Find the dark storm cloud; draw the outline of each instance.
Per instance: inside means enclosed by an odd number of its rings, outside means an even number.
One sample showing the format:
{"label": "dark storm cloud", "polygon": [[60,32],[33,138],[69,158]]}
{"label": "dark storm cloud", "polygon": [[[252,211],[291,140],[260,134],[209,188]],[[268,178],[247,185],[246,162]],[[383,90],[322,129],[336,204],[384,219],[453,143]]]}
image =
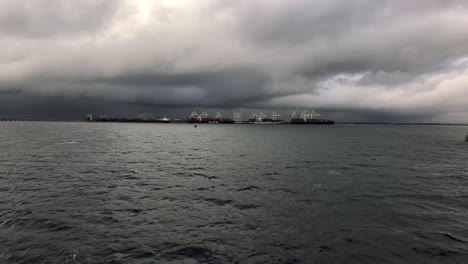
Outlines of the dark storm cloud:
{"label": "dark storm cloud", "polygon": [[5,90],[1,91],[3,90],[0,90],[0,95],[9,95],[14,94],[12,95],[19,94],[22,92],[20,90],[14,89],[9,89],[11,90],[6,89]]}
{"label": "dark storm cloud", "polygon": [[[262,48],[277,48],[287,50],[299,50],[301,59],[297,60],[294,71],[307,76],[328,75],[368,71],[403,72],[421,73],[433,67],[444,60],[457,58],[468,53],[468,47],[461,44],[468,41],[468,37],[463,26],[465,22],[455,19],[451,22],[447,22],[447,16],[456,16],[458,12],[466,15],[468,5],[467,1],[442,1],[432,0],[423,2],[398,0],[378,1],[367,0],[353,1],[317,1],[294,0],[290,1],[243,1],[227,4],[218,4],[223,8],[235,13],[239,18],[235,28],[245,40]],[[462,24],[452,24],[458,21]]]}
{"label": "dark storm cloud", "polygon": [[[422,19],[434,14],[461,9],[466,9],[467,3],[463,0],[430,0],[422,2],[416,1],[392,0],[377,1],[371,0],[343,1],[339,0],[319,1],[301,0],[279,1],[260,0],[254,1],[243,0],[239,1],[216,1],[215,8],[219,10],[228,10],[236,14],[238,18],[236,28],[255,44],[272,45],[300,45],[311,40],[326,40],[339,39],[348,34],[358,32],[362,30],[377,28],[383,30],[388,26],[398,25],[399,21],[412,20],[414,24],[421,22],[426,23]],[[407,27],[413,27],[409,23]]]}
{"label": "dark storm cloud", "polygon": [[[137,100],[142,103],[169,106],[173,105],[182,106],[202,105],[212,107],[235,107],[240,104],[245,105],[270,97],[270,93],[267,88],[268,83],[271,81],[268,75],[258,69],[249,67],[238,67],[220,70],[204,71],[199,71],[187,73],[169,73],[165,74],[161,73],[140,73],[132,75],[123,75],[108,79],[104,79],[92,80],[92,82],[103,83],[112,83],[115,87],[122,86],[130,86],[147,95],[138,97]],[[196,95],[190,95],[198,97],[194,103],[191,96],[188,100],[180,100],[170,101],[175,98],[183,99],[191,91],[196,91]],[[158,99],[151,95],[156,90],[162,101],[155,101]]]}
{"label": "dark storm cloud", "polygon": [[[163,109],[159,109],[152,106],[118,103],[114,101],[104,101],[91,98],[71,98],[58,96],[42,97],[33,96],[18,94],[14,95],[0,94],[0,118],[24,118],[56,120],[84,120],[87,113],[94,113],[105,114],[111,116],[132,118],[136,117],[139,113],[150,112],[161,113],[165,113]],[[189,111],[185,108],[185,112],[176,112],[176,115],[170,116],[173,111],[167,112],[167,116],[173,118],[180,116],[184,116]]]}
{"label": "dark storm cloud", "polygon": [[459,0],[444,1],[440,0],[416,1],[390,0],[380,1],[296,0],[182,1],[148,1],[138,0],[116,1],[83,1],[60,0],[16,1],[0,0],[0,41],[3,51],[0,55],[0,96],[11,91],[27,96],[39,96],[58,102],[62,100],[102,102],[117,109],[122,105],[165,107],[206,107],[229,108],[240,107],[289,109],[294,107],[317,108],[330,113],[334,110],[372,118],[378,116],[387,119],[408,117],[422,119],[427,115],[454,120],[468,111],[462,98],[467,97],[468,57],[468,2]]}

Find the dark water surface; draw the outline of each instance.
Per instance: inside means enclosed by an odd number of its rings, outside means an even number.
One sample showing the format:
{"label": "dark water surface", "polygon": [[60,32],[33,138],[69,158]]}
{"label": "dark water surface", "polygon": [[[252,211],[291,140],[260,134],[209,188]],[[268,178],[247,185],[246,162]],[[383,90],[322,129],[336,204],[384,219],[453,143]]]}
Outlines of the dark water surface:
{"label": "dark water surface", "polygon": [[463,141],[468,127],[338,125],[326,127],[308,126],[205,125],[165,124],[38,123],[0,122],[0,263],[468,263],[468,142]]}

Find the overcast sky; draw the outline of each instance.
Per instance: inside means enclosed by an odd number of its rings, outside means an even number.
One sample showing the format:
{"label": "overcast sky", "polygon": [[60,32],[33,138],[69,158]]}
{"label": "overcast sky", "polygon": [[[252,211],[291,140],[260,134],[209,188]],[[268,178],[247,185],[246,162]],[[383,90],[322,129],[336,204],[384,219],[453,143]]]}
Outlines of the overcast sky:
{"label": "overcast sky", "polygon": [[317,110],[341,121],[366,120],[468,122],[468,1],[460,0],[185,0],[0,0],[0,116],[55,116],[74,118],[95,110],[111,114],[182,111],[177,109],[230,109],[244,108],[288,110],[297,107]]}

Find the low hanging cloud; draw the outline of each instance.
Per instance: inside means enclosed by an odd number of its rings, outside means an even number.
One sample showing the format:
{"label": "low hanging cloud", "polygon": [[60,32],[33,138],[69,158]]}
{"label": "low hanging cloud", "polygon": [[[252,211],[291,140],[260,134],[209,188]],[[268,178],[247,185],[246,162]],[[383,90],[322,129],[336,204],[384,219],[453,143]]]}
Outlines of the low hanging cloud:
{"label": "low hanging cloud", "polygon": [[278,0],[199,1],[181,0],[166,1],[130,0],[109,1],[99,0],[51,0],[25,1],[0,0],[0,95],[40,96],[52,100],[63,98],[80,102],[87,99],[109,105],[127,104],[158,107],[267,108],[319,108],[324,111],[388,115],[424,120],[461,122],[468,114],[468,110],[464,98],[468,98],[468,2],[460,0],[428,0],[423,2],[396,0],[377,1],[301,0],[282,1]]}

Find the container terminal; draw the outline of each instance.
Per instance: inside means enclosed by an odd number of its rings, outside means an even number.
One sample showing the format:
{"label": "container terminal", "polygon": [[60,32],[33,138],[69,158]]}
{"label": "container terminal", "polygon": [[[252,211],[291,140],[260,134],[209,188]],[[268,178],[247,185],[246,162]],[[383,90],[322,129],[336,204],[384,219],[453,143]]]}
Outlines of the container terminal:
{"label": "container terminal", "polygon": [[114,122],[137,123],[173,123],[212,124],[249,124],[272,125],[276,124],[313,125],[333,125],[336,121],[324,119],[321,119],[319,114],[314,111],[309,112],[307,111],[303,111],[299,113],[297,109],[290,115],[288,120],[284,120],[280,119],[281,115],[274,111],[270,114],[266,114],[262,112],[252,114],[246,119],[244,119],[242,111],[234,113],[228,118],[223,117],[222,113],[216,112],[212,117],[205,111],[200,114],[194,111],[185,119],[170,119],[166,117],[152,118],[146,118],[141,115],[135,118],[116,118],[103,115],[96,116],[92,114],[88,114],[86,120],[89,122]]}

